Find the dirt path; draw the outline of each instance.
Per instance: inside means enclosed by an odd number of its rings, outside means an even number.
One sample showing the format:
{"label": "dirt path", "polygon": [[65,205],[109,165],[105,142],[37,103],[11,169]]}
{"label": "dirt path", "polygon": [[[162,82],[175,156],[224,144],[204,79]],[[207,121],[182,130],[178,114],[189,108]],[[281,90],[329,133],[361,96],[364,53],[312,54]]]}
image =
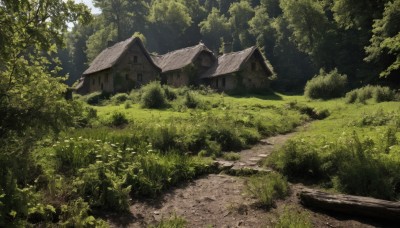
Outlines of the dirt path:
{"label": "dirt path", "polygon": [[[118,217],[118,221],[109,219],[110,224],[114,227],[146,227],[152,224],[156,224],[163,219],[168,219],[173,215],[177,215],[184,218],[187,222],[187,227],[271,227],[284,209],[286,205],[293,205],[303,211],[306,210],[310,215],[310,219],[315,227],[373,227],[364,223],[341,217],[334,217],[303,209],[300,205],[296,195],[299,185],[291,185],[292,193],[286,200],[277,202],[276,207],[268,211],[255,206],[256,199],[250,197],[245,191],[245,185],[246,177],[240,177],[230,176],[223,174],[212,174],[171,190],[159,198],[143,202],[134,202],[130,209],[131,214],[128,216],[111,216]],[[268,138],[250,149],[241,152],[241,159],[233,164],[240,167],[246,166],[257,167],[257,162],[255,158],[261,158],[269,155],[276,147],[280,146],[288,139],[293,136],[293,133]]]}

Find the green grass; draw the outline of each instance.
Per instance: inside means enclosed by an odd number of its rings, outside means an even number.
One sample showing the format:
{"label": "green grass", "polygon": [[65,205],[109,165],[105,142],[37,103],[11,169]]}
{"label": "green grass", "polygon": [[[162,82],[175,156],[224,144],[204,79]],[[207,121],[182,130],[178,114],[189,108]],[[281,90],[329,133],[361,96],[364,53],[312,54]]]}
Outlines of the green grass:
{"label": "green grass", "polygon": [[240,159],[240,154],[235,152],[226,152],[228,153],[224,153],[222,156],[225,160],[232,161],[236,161]]}
{"label": "green grass", "polygon": [[331,114],[328,118],[311,123],[304,131],[298,134],[268,159],[267,164],[283,173],[293,180],[315,183],[327,188],[346,193],[394,200],[400,196],[400,191],[398,187],[400,183],[399,169],[400,165],[399,153],[400,143],[400,110],[398,102],[387,102],[377,103],[371,100],[366,104],[346,104],[344,98],[326,102],[306,102],[309,106],[318,107],[323,106],[329,110]]}
{"label": "green grass", "polygon": [[273,206],[276,199],[282,199],[288,195],[289,191],[289,187],[287,182],[285,178],[281,175],[277,173],[269,173],[271,174],[253,176],[248,179],[246,183],[246,189],[248,193],[258,199],[259,204],[263,207],[269,208],[269,207]]}
{"label": "green grass", "polygon": [[301,209],[297,208],[293,206],[286,206],[284,209],[283,213],[280,214],[278,219],[274,227],[279,228],[309,228],[313,227],[311,222],[310,221],[310,214],[301,210]]}

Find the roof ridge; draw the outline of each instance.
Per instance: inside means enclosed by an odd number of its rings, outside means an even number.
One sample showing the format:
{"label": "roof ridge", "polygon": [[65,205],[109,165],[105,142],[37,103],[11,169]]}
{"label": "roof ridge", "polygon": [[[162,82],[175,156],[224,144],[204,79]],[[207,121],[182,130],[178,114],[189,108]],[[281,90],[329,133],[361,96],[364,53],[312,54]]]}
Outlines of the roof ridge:
{"label": "roof ridge", "polygon": [[257,46],[253,45],[255,46],[252,46],[248,48],[238,51],[234,52],[224,53],[222,55],[218,56],[218,58],[223,56],[235,54],[240,54],[251,49],[257,49]]}
{"label": "roof ridge", "polygon": [[171,51],[161,55],[159,56],[162,56],[172,53],[185,50],[188,49],[192,49],[198,46],[203,46],[207,48],[204,44],[200,43],[196,45],[183,48]]}

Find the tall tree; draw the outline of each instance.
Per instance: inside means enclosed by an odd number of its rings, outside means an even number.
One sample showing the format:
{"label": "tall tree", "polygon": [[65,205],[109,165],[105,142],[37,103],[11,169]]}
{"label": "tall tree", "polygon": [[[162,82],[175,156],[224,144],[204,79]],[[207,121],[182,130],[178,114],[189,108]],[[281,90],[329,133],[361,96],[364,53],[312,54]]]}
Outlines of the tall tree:
{"label": "tall tree", "polygon": [[383,67],[382,71],[379,76],[386,77],[395,72],[399,72],[400,66],[400,0],[396,0],[386,4],[382,18],[375,21],[373,25],[373,35],[370,41],[371,43],[366,49],[367,54],[366,61],[378,63]]}
{"label": "tall tree", "polygon": [[253,18],[254,14],[254,10],[250,4],[248,0],[240,0],[242,1],[231,4],[229,11],[230,16],[229,20],[233,31],[232,36],[233,34],[233,46],[234,50],[239,50],[246,47],[253,45],[254,41],[251,36],[249,32],[249,21]]}
{"label": "tall tree", "polygon": [[72,1],[54,0],[26,0],[22,1],[6,0],[0,0],[0,117],[0,196],[0,226],[4,226],[5,218],[12,214],[16,215],[15,220],[27,215],[27,210],[36,205],[28,205],[26,201],[29,197],[21,190],[30,180],[28,178],[31,161],[30,152],[37,139],[46,134],[58,131],[72,121],[75,114],[74,103],[65,101],[63,95],[66,90],[66,86],[60,82],[64,79],[57,76],[58,67],[50,68],[52,61],[50,57],[57,51],[57,47],[62,47],[64,39],[64,34],[67,30],[67,22],[78,20],[86,21],[90,19],[90,14],[86,6],[76,4]]}
{"label": "tall tree", "polygon": [[205,42],[207,46],[209,46],[212,50],[217,51],[218,49],[221,45],[220,41],[223,40],[228,40],[229,38],[230,25],[228,20],[225,16],[221,15],[218,9],[214,8],[213,8],[207,18],[207,19],[199,23],[200,30]]}

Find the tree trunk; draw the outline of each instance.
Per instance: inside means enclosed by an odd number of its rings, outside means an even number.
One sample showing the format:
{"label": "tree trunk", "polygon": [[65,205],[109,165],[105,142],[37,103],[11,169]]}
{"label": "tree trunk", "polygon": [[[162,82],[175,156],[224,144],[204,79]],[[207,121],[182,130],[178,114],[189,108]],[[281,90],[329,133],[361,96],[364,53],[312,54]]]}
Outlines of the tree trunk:
{"label": "tree trunk", "polygon": [[369,218],[382,219],[394,221],[400,221],[400,202],[396,202],[376,199],[375,198],[363,197],[350,195],[338,194],[331,194],[316,190],[304,188],[298,194],[302,204],[306,206],[325,210],[343,213],[351,215],[363,216]]}

